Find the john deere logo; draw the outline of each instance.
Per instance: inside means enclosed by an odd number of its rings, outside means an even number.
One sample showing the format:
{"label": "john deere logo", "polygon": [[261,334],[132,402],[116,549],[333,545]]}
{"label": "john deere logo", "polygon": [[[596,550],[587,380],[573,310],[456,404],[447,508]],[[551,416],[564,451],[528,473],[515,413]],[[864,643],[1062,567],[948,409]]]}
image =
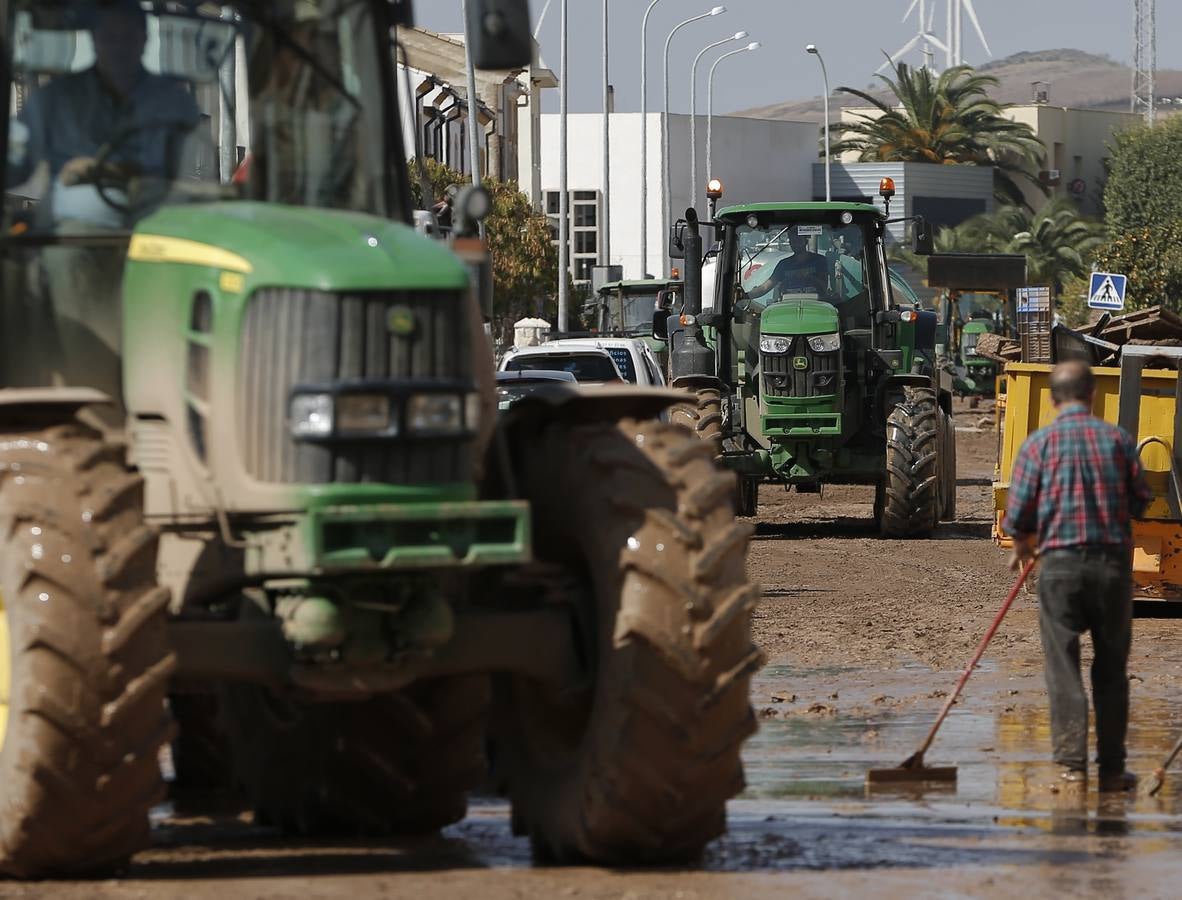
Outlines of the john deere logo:
{"label": "john deere logo", "polygon": [[390,334],[398,337],[409,338],[414,334],[417,328],[417,321],[412,310],[405,307],[395,307],[390,309],[387,315],[387,328]]}
{"label": "john deere logo", "polygon": [[807,357],[798,356],[793,358],[793,367],[797,370],[804,370],[808,369],[809,365]]}

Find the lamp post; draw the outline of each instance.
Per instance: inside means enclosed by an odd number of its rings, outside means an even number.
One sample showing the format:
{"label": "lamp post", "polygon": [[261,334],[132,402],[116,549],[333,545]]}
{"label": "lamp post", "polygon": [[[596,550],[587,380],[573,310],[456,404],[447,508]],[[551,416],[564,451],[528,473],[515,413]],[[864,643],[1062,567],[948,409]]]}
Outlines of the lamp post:
{"label": "lamp post", "polygon": [[662,210],[668,223],[672,221],[672,211],[670,165],[669,108],[669,57],[671,44],[674,36],[684,27],[702,19],[726,13],[726,6],[715,6],[707,12],[691,17],[677,24],[670,32],[665,42],[663,60],[663,106],[662,135],[663,139],[662,148],[663,157],[662,164],[662,189],[663,197]]}
{"label": "lamp post", "polygon": [[830,143],[829,85],[827,77],[827,73],[823,58],[815,44],[808,44],[805,49],[807,53],[815,55],[821,67],[825,95],[824,100],[824,143],[825,165],[825,196],[826,202],[831,202],[831,185],[830,170],[831,166]]}
{"label": "lamp post", "polygon": [[568,121],[568,80],[569,76],[568,59],[568,0],[561,0],[560,49],[560,107],[559,164],[560,198],[559,221],[559,271],[557,327],[560,333],[568,332],[568,310],[569,302],[568,281],[570,224],[569,220],[568,157],[567,125]]}
{"label": "lamp post", "polygon": [[745,31],[740,31],[731,36],[709,44],[701,50],[695,58],[691,68],[691,84],[690,95],[691,103],[690,126],[691,176],[691,207],[696,208],[696,191],[698,186],[696,143],[696,83],[698,66],[703,56],[711,50],[729,42],[745,39],[749,34]]}
{"label": "lamp post", "polygon": [[647,273],[647,66],[646,62],[647,32],[649,17],[653,9],[661,0],[651,0],[646,9],[642,20],[641,39],[640,80],[641,102],[640,106],[641,118],[640,163],[641,184],[640,189],[640,246],[641,268],[640,277],[644,278]]}
{"label": "lamp post", "polygon": [[[467,125],[470,173],[472,185],[481,185],[481,180],[478,134],[478,125],[476,113],[478,104],[475,71],[471,49],[471,35],[465,32],[465,53],[466,85],[468,96],[468,110]],[[462,0],[461,6],[466,28],[468,20],[467,13],[467,0]]]}
{"label": "lamp post", "polygon": [[609,0],[602,0],[602,29],[603,35],[602,58],[602,171],[603,185],[600,230],[601,237],[599,249],[603,265],[607,266],[611,264],[610,257],[610,123],[611,89],[609,79]]}
{"label": "lamp post", "polygon": [[744,52],[758,50],[762,45],[758,42],[752,42],[743,47],[721,55],[712,65],[708,77],[707,137],[706,142],[706,154],[707,174],[708,178],[713,178],[712,149],[713,94],[715,73],[720,63],[728,58]]}

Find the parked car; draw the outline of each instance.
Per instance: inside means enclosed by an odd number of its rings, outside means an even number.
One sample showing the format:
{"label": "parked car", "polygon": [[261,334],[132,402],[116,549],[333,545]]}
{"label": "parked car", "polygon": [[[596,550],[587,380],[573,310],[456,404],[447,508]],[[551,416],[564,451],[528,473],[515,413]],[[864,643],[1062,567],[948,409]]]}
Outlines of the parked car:
{"label": "parked car", "polygon": [[601,384],[624,381],[624,377],[611,354],[605,349],[592,346],[583,347],[557,346],[558,342],[548,342],[537,346],[511,349],[505,354],[500,367],[501,372],[520,372],[559,371],[569,373],[581,384]]}
{"label": "parked car", "polygon": [[587,338],[564,338],[546,342],[535,349],[548,348],[567,350],[579,350],[592,349],[606,351],[615,363],[625,381],[645,387],[663,387],[665,383],[663,372],[652,350],[643,338],[600,338],[591,337]]}
{"label": "parked car", "polygon": [[496,392],[498,411],[505,411],[517,402],[532,394],[541,387],[557,384],[576,384],[575,374],[567,371],[543,370],[518,370],[496,372]]}

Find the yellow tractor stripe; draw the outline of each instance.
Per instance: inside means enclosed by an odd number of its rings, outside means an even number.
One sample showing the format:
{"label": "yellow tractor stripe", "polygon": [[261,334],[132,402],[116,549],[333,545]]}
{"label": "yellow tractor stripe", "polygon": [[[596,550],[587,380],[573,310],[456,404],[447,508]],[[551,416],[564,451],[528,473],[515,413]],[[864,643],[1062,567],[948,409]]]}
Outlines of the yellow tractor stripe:
{"label": "yellow tractor stripe", "polygon": [[215,246],[185,239],[147,234],[137,234],[132,237],[128,253],[129,259],[140,262],[185,264],[220,269],[245,274],[253,272],[253,266],[247,259],[239,255]]}

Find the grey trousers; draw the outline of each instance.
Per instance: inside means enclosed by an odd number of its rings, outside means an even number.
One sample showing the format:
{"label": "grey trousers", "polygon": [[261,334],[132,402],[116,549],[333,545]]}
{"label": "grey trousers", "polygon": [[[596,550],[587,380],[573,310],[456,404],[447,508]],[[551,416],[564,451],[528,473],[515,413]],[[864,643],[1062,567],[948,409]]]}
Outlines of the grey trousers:
{"label": "grey trousers", "polygon": [[1120,548],[1080,548],[1048,552],[1042,556],[1039,580],[1040,629],[1050,707],[1053,756],[1058,765],[1079,770],[1087,769],[1088,708],[1080,673],[1080,634],[1090,632],[1095,653],[1090,676],[1096,716],[1097,757],[1102,773],[1124,771],[1129,698],[1127,664],[1131,641],[1132,597],[1131,559]]}

